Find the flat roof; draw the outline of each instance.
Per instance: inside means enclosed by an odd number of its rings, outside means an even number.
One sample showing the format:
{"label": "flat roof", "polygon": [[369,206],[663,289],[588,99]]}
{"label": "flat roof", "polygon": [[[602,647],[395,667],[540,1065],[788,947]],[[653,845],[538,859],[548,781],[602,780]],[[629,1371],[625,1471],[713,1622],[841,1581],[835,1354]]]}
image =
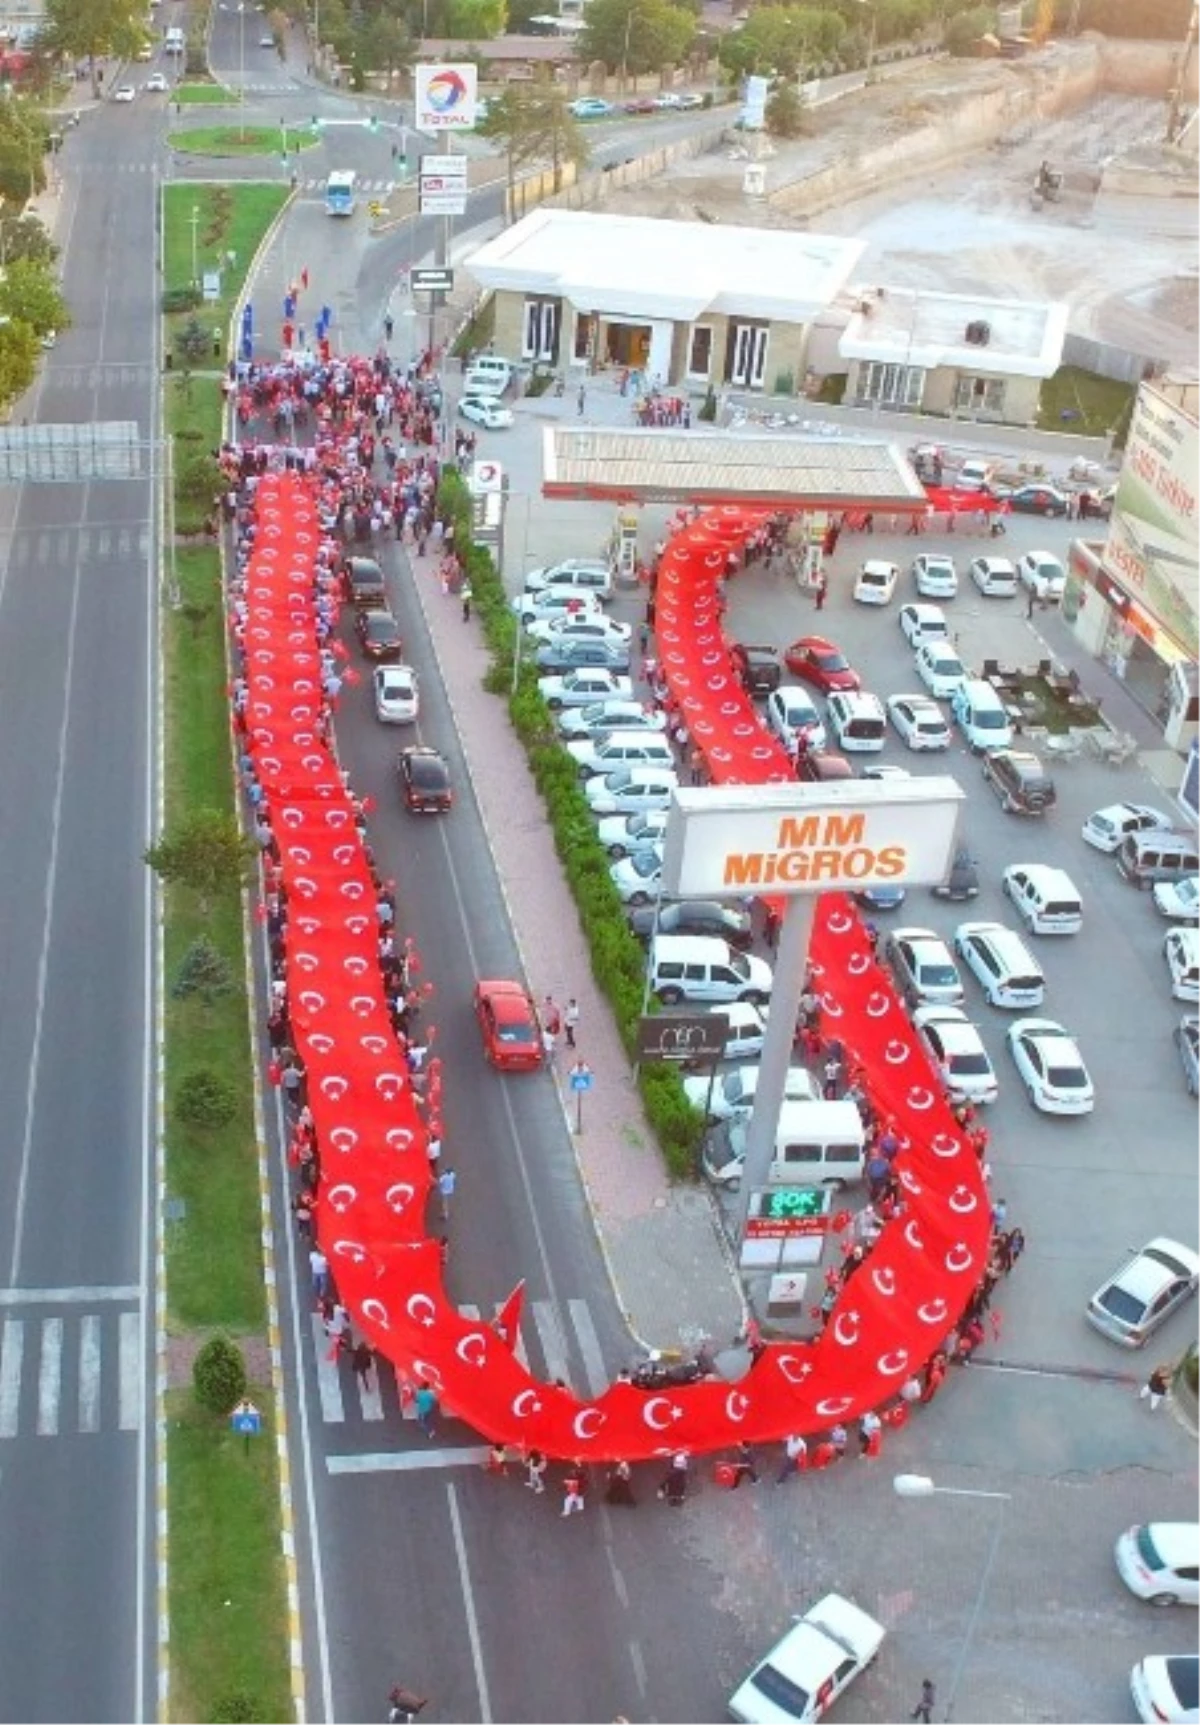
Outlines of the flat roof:
{"label": "flat roof", "polygon": [[[1037,302],[947,294],[887,286],[853,290],[857,308],[837,345],[843,359],[901,363],[926,369],[945,367],[1046,378],[1060,367],[1068,310],[1065,302]],[[989,338],[985,346],[966,341],[967,325],[982,321],[989,326]]]}
{"label": "flat roof", "polygon": [[883,440],[674,431],[651,428],[594,428],[554,425],[543,428],[543,496],[554,498],[713,503],[728,501],[836,509],[858,504],[881,509],[926,508],[926,493],[898,446]]}
{"label": "flat roof", "polygon": [[828,308],[844,286],[866,246],[862,240],[799,231],[737,227],[560,209],[542,206],[465,258],[465,268],[486,289],[560,296],[583,312],[693,321],[705,311],[797,323],[809,322]]}

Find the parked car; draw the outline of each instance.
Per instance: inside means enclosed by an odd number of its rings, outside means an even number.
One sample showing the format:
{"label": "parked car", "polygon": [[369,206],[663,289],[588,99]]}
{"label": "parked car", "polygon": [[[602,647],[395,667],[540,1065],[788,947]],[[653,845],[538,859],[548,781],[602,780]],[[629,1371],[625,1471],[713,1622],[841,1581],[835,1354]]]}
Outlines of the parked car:
{"label": "parked car", "polygon": [[1179,1308],[1195,1294],[1200,1273],[1200,1257],[1189,1247],[1160,1235],[1132,1254],[1089,1300],[1086,1310],[1087,1320],[1108,1338],[1127,1348],[1139,1347]]}
{"label": "parked car", "polygon": [[1032,750],[1001,749],[985,752],[982,764],[983,778],[992,786],[1005,812],[1034,816],[1044,815],[1054,806],[1056,799],[1055,785],[1039,757]]}
{"label": "parked car", "polygon": [[948,625],[945,615],[940,606],[924,603],[906,603],[901,607],[898,615],[899,625],[907,641],[915,648],[925,639],[944,638],[948,637]]}
{"label": "parked car", "polygon": [[916,671],[932,695],[940,700],[950,698],[961,683],[967,680],[968,672],[955,650],[948,642],[934,638],[923,641],[916,650],[914,660]]}
{"label": "parked car", "polygon": [[632,634],[631,626],[609,616],[602,611],[596,610],[583,613],[568,612],[540,617],[526,625],[526,631],[531,640],[543,645],[574,641],[598,640],[607,643],[629,644]]}
{"label": "parked car", "polygon": [[373,676],[376,716],[382,723],[411,723],[416,721],[419,711],[419,687],[417,675],[411,666],[398,664],[381,664],[375,668]]}
{"label": "parked car", "polygon": [[458,415],[486,430],[510,429],[514,422],[513,410],[494,399],[483,396],[464,396],[458,403]]}
{"label": "parked car", "polygon": [[565,709],[560,716],[557,727],[561,735],[566,739],[591,737],[602,731],[619,730],[623,732],[638,730],[649,732],[663,732],[666,727],[666,716],[662,711],[634,700],[614,700],[591,703],[582,707]]}
{"label": "parked car", "polygon": [[959,1007],[934,1005],[918,1008],[912,1016],[919,1037],[935,1066],[948,1096],[955,1101],[967,1100],[974,1104],[990,1104],[998,1096],[998,1082],[978,1029]]}
{"label": "parked car", "polygon": [[1033,1106],[1042,1112],[1059,1115],[1078,1115],[1091,1112],[1094,1106],[1094,1087],[1075,1040],[1058,1022],[1040,1018],[1022,1018],[1011,1024],[1006,1038],[1010,1054]]}
{"label": "parked car", "polygon": [[951,557],[934,554],[921,554],[913,562],[912,573],[919,595],[923,598],[939,599],[956,597],[958,589],[958,576],[954,561]]}
{"label": "parked car", "polygon": [[1194,927],[1178,927],[1170,930],[1163,939],[1162,948],[1170,976],[1172,997],[1182,1001],[1194,1003],[1200,1001],[1200,933]]}
{"label": "parked car", "polygon": [[1200,1656],[1192,1652],[1175,1655],[1149,1655],[1132,1668],[1130,1675],[1131,1698],[1140,1719],[1151,1725],[1196,1725],[1200,1718]]}
{"label": "parked car", "polygon": [[785,684],[768,693],[765,710],[767,724],[790,754],[794,752],[799,738],[805,736],[809,747],[821,749],[826,743],[826,730],[819,713],[807,690],[796,684]]}
{"label": "parked car", "polygon": [[946,880],[931,889],[935,896],[953,901],[963,901],[972,899],[978,895],[979,889],[978,864],[965,846],[960,845],[956,850]]}
{"label": "parked car", "polygon": [[845,756],[835,751],[826,749],[804,749],[797,756],[796,775],[798,780],[809,782],[832,782],[855,778],[853,766]]}
{"label": "parked car", "polygon": [[578,120],[590,120],[604,118],[615,112],[613,104],[599,97],[579,97],[570,104],[570,112]]}
{"label": "parked car", "polygon": [[535,592],[521,592],[511,602],[511,608],[525,627],[537,622],[559,617],[604,616],[601,600],[595,593],[560,587],[549,587]]}
{"label": "parked car", "polygon": [[505,980],[478,981],[474,989],[473,1004],[483,1043],[485,1057],[498,1071],[535,1070],[541,1065],[543,1057],[541,1032],[533,1002],[526,988],[521,983]]}
{"label": "parked car", "polygon": [[893,727],[909,749],[916,751],[936,751],[948,748],[951,741],[951,732],[942,710],[931,697],[921,694],[898,694],[887,698],[887,713]]}
{"label": "parked car", "polygon": [[561,673],[584,668],[604,668],[624,674],[630,670],[631,656],[629,642],[613,639],[562,639],[540,644],[536,651],[535,664],[541,674]]}
{"label": "parked car", "polygon": [[1083,839],[1092,847],[1105,853],[1115,853],[1129,834],[1150,830],[1170,830],[1173,825],[1172,817],[1152,807],[1126,802],[1120,802],[1095,811],[1083,824],[1081,831]]}
{"label": "parked car", "polygon": [[933,930],[917,927],[904,927],[894,931],[881,942],[881,954],[890,965],[901,993],[910,1005],[939,1004],[958,1005],[964,997],[964,989],[957,969],[945,943]]}
{"label": "parked car", "polygon": [[883,750],[886,737],[886,715],[883,705],[875,695],[865,690],[832,693],[827,699],[827,710],[831,729],[840,748],[848,753],[873,753]]}
{"label": "parked car", "polygon": [[632,697],[633,687],[630,677],[602,667],[585,667],[559,675],[543,676],[538,679],[539,692],[551,711],[591,705],[599,701],[614,699],[627,700]]}
{"label": "parked car", "polygon": [[884,1639],[885,1628],[849,1600],[831,1592],[805,1613],[754,1668],[732,1696],[726,1709],[732,1719],[752,1725],[781,1725],[785,1721],[817,1721],[857,1675],[873,1662]]}
{"label": "parked car", "polygon": [[606,560],[593,558],[571,558],[530,571],[525,578],[524,586],[527,593],[538,592],[551,587],[567,587],[594,593],[598,598],[606,599],[612,596],[613,578],[611,567]]}
{"label": "parked car", "polygon": [[597,836],[611,858],[618,860],[648,848],[661,846],[667,818],[666,809],[652,809],[631,815],[613,815],[598,822]]}
{"label": "parked car", "polygon": [[827,639],[819,636],[806,636],[795,641],[784,653],[784,662],[789,672],[814,686],[825,694],[839,690],[857,690],[861,685],[861,679],[839,648]]}
{"label": "parked car", "polygon": [[653,97],[645,96],[626,101],[622,106],[624,112],[628,114],[639,115],[653,114],[657,108]]}
{"label": "parked car", "polygon": [[973,559],[969,566],[969,574],[980,593],[986,597],[1011,597],[1017,592],[1018,580],[1016,568],[1009,559],[995,556],[981,556]]}
{"label": "parked car", "polygon": [[1020,486],[1012,490],[997,490],[997,495],[1002,497],[1008,508],[1016,512],[1049,516],[1065,516],[1068,508],[1067,495],[1055,486],[1043,483]]}
{"label": "parked car", "polygon": [[[708,935],[720,937],[739,950],[747,950],[752,943],[752,923],[749,911],[728,902],[691,900],[663,900],[658,909],[658,930],[662,933]],[[630,916],[630,925],[639,939],[648,939],[654,928],[654,907],[634,910]]]}
{"label": "parked car", "polygon": [[674,770],[653,766],[622,767],[609,775],[591,777],[583,788],[585,797],[593,813],[597,815],[630,814],[654,808],[666,808],[679,782]]}
{"label": "parked car", "polygon": [[1066,572],[1060,560],[1049,552],[1034,550],[1026,553],[1019,558],[1017,565],[1018,574],[1022,585],[1044,603],[1056,603],[1061,600],[1066,582]]}
{"label": "parked car", "polygon": [[1200,1523],[1192,1522],[1157,1522],[1133,1526],[1121,1534],[1115,1543],[1114,1558],[1117,1571],[1124,1583],[1135,1596],[1157,1606],[1200,1605]]}
{"label": "parked car", "polygon": [[643,906],[651,903],[660,895],[662,880],[662,854],[660,846],[649,846],[637,850],[612,864],[610,868],[610,877],[622,901],[631,906]]}
{"label": "parked car", "polygon": [[859,603],[873,605],[884,605],[890,601],[899,577],[898,565],[881,560],[870,559],[864,563],[855,583],[852,597]]}
{"label": "parked car", "polygon": [[1200,878],[1192,876],[1179,881],[1162,881],[1155,884],[1151,891],[1156,910],[1169,919],[1195,924],[1200,920]]}
{"label": "parked car", "polygon": [[782,670],[777,650],[769,646],[734,643],[730,650],[730,659],[734,670],[746,691],[753,696],[765,694],[779,687],[782,677]]}
{"label": "parked car", "polygon": [[1011,723],[1004,702],[990,683],[980,678],[967,678],[956,686],[950,702],[952,716],[972,752],[981,753],[1010,748],[1013,738]]}
{"label": "parked car", "polygon": [[1200,1017],[1189,1015],[1181,1019],[1173,1034],[1173,1039],[1178,1050],[1187,1088],[1192,1097],[1200,1097]]}
{"label": "parked car", "polygon": [[1079,932],[1083,923],[1082,900],[1070,876],[1063,869],[1040,863],[1018,863],[1007,866],[1002,877],[1002,888],[1033,934],[1070,935]]}
{"label": "parked car", "polygon": [[954,948],[980,984],[989,1003],[999,1008],[1024,1009],[1040,1006],[1044,997],[1045,979],[1041,968],[1017,933],[996,922],[969,921],[959,924],[954,937]]}
{"label": "parked car", "polygon": [[990,489],[994,470],[993,463],[985,458],[968,458],[961,461],[953,480],[953,489],[961,491],[985,491]]}
{"label": "parked car", "polygon": [[[690,1104],[710,1122],[727,1119],[739,1113],[746,1114],[753,1108],[761,1067],[757,1064],[743,1064],[719,1073],[714,1083],[710,1073],[702,1073],[684,1079],[684,1090]],[[816,1093],[811,1076],[803,1066],[793,1066],[787,1070],[784,1100],[814,1100]]]}

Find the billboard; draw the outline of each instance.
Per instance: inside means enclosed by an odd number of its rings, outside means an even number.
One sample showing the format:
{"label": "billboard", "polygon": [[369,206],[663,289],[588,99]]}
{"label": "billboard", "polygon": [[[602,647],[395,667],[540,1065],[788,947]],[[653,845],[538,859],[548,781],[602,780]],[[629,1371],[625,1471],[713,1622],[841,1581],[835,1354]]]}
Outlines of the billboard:
{"label": "billboard", "polygon": [[1200,471],[1200,431],[1195,418],[1150,386],[1140,386],[1102,559],[1107,570],[1186,648],[1196,633],[1195,573],[1198,553],[1197,476]]}
{"label": "billboard", "polygon": [[746,78],[743,90],[743,104],[740,118],[744,127],[750,129],[762,129],[765,124],[765,109],[771,81],[765,77],[752,75]]}
{"label": "billboard", "polygon": [[940,776],[910,780],[855,781],[833,784],[679,787],[673,795],[664,836],[663,891],[671,896],[696,898],[854,891],[873,885],[937,884],[945,878],[954,852],[958,812],[965,795],[953,777]]}
{"label": "billboard", "polygon": [[428,132],[470,130],[476,123],[478,71],[472,63],[420,63],[413,68],[414,86],[414,123],[418,129]]}

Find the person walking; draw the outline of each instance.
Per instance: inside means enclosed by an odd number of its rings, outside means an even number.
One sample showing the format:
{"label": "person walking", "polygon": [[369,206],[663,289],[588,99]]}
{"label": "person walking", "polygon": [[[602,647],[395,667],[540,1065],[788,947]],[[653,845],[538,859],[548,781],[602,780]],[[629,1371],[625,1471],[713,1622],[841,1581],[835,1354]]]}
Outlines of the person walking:
{"label": "person walking", "polygon": [[441,1214],[443,1221],[449,1221],[450,1202],[454,1195],[456,1188],[456,1173],[448,1167],[439,1172],[437,1184],[439,1194]]}
{"label": "person walking", "polygon": [[814,596],[815,610],[819,613],[823,610],[828,590],[828,580],[823,571],[818,575],[814,590]]}
{"label": "person walking", "polygon": [[935,1704],[935,1687],[931,1679],[925,1678],[922,1683],[920,1697],[909,1718],[914,1721],[923,1721],[923,1725],[931,1725],[932,1710]]}
{"label": "person walking", "polygon": [[464,581],[461,591],[461,607],[462,621],[467,624],[470,620],[473,592],[469,582]]}
{"label": "person walking", "polygon": [[578,391],[577,400],[577,412],[579,417],[583,417],[586,407],[586,390],[585,385],[581,384]]}
{"label": "person walking", "polygon": [[564,1497],[561,1515],[564,1519],[574,1513],[583,1513],[585,1506],[584,1496],[585,1485],[582,1467],[576,1462],[570,1469],[564,1481]]}
{"label": "person walking", "polygon": [[751,1447],[748,1442],[742,1441],[739,1445],[733,1461],[730,1465],[734,1475],[730,1485],[731,1490],[738,1489],[744,1478],[753,1483],[759,1483],[759,1478]]}
{"label": "person walking", "polygon": [[1038,596],[1035,588],[1031,586],[1028,595],[1025,615],[1027,620],[1031,620],[1038,605]]}
{"label": "person walking", "polygon": [[836,1055],[831,1055],[825,1062],[823,1068],[823,1096],[825,1100],[836,1100],[839,1092],[839,1081],[842,1068],[842,1064]]}
{"label": "person walking", "polygon": [[311,1283],[314,1299],[319,1306],[328,1293],[329,1283],[329,1271],[327,1258],[315,1243],[309,1253]]}
{"label": "person walking", "polygon": [[398,1684],[389,1692],[389,1725],[411,1725],[427,1704],[427,1698],[423,1698]]}
{"label": "person walking", "polygon": [[882,1438],[882,1424],[878,1415],[869,1410],[861,1416],[859,1424],[860,1459],[873,1459],[879,1454]]}
{"label": "person walking", "polygon": [[580,1015],[580,1011],[576,998],[570,997],[563,1012],[563,1028],[567,1047],[574,1049],[576,1045],[576,1030],[578,1026]]}
{"label": "person walking", "polygon": [[803,1436],[795,1434],[786,1437],[784,1447],[784,1459],[775,1483],[779,1485],[794,1477],[807,1466],[808,1445]]}
{"label": "person walking", "polygon": [[540,1016],[543,1029],[549,1029],[556,1037],[561,1028],[562,1018],[559,1008],[552,995],[547,994],[543,1001]]}
{"label": "person walking", "polygon": [[632,1489],[632,1469],[629,1463],[623,1459],[616,1462],[609,1472],[605,1492],[605,1503],[631,1507],[636,1507],[637,1500]]}
{"label": "person walking", "polygon": [[426,1437],[432,1439],[435,1434],[435,1422],[438,1409],[438,1401],[435,1393],[428,1384],[422,1383],[415,1392],[414,1403],[416,1419]]}
{"label": "person walking", "polygon": [[553,1066],[555,1059],[557,1047],[557,1038],[556,1031],[548,1024],[544,1024],[541,1033],[541,1038],[544,1061],[547,1066]]}
{"label": "person walking", "polygon": [[394,331],[394,320],[390,313],[384,316],[383,326],[385,341],[390,343],[392,339]]}
{"label": "person walking", "polygon": [[370,1391],[372,1386],[370,1381],[374,1360],[373,1351],[365,1340],[360,1339],[352,1349],[351,1360],[353,1371],[364,1391]]}
{"label": "person walking", "polygon": [[1171,1389],[1172,1367],[1166,1364],[1160,1364],[1153,1369],[1139,1391],[1139,1399],[1148,1400],[1150,1411],[1155,1412]]}
{"label": "person walking", "polygon": [[671,1457],[665,1478],[659,1488],[658,1495],[671,1507],[681,1507],[686,1497],[688,1473],[688,1455],[681,1450]]}
{"label": "person walking", "polygon": [[535,1449],[528,1453],[525,1463],[527,1477],[525,1483],[526,1487],[539,1495],[544,1494],[545,1488],[544,1477],[547,1467],[547,1459],[543,1453]]}

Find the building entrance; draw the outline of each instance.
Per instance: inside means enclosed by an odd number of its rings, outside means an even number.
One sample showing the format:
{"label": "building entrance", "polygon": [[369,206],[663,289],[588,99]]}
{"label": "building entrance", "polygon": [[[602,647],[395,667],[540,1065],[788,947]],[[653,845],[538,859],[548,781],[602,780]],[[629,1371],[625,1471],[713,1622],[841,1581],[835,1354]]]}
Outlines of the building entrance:
{"label": "building entrance", "polygon": [[604,332],[605,353],[608,364],[644,371],[648,365],[652,335],[651,325],[606,322]]}

